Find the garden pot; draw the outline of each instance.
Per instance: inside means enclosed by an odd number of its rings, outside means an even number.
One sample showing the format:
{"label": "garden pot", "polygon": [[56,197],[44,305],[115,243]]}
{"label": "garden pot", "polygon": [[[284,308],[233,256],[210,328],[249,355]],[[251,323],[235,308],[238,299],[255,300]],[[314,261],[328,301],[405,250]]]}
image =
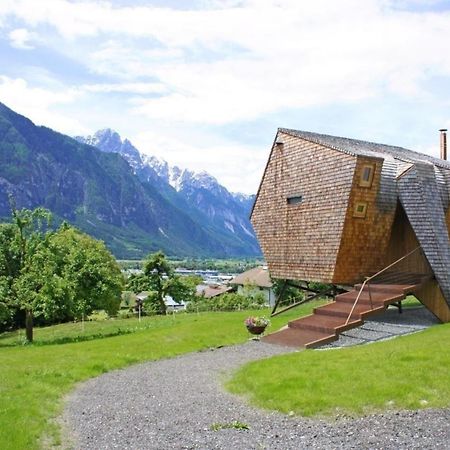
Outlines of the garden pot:
{"label": "garden pot", "polygon": [[247,330],[252,334],[254,335],[258,335],[262,334],[265,330],[266,326],[247,326]]}

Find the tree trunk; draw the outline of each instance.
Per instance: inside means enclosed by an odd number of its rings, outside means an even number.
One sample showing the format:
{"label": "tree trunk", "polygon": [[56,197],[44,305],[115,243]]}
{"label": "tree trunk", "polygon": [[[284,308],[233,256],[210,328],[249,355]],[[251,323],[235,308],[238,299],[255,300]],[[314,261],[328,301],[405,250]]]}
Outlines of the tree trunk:
{"label": "tree trunk", "polygon": [[33,342],[33,314],[32,310],[26,310],[26,337],[28,342]]}

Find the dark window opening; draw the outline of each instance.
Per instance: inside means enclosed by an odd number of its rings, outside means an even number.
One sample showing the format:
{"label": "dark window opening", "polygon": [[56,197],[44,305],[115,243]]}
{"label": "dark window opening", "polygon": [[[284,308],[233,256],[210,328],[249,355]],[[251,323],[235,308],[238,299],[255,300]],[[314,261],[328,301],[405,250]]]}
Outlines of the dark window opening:
{"label": "dark window opening", "polygon": [[290,205],[299,204],[303,201],[303,197],[300,195],[296,196],[288,197],[287,199],[287,203]]}

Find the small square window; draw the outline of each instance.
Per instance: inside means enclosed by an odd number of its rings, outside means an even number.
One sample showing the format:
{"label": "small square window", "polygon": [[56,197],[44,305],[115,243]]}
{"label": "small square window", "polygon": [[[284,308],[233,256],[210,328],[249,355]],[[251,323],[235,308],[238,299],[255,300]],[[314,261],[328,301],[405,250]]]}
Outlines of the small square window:
{"label": "small square window", "polygon": [[302,203],[303,199],[302,195],[298,195],[296,196],[292,196],[287,198],[287,204],[289,205],[293,205]]}
{"label": "small square window", "polygon": [[365,202],[357,202],[354,204],[353,217],[364,218],[366,217],[367,209],[367,203]]}
{"label": "small square window", "polygon": [[359,186],[364,187],[371,187],[373,181],[374,171],[375,168],[374,165],[366,164],[362,166],[360,179],[359,184]]}

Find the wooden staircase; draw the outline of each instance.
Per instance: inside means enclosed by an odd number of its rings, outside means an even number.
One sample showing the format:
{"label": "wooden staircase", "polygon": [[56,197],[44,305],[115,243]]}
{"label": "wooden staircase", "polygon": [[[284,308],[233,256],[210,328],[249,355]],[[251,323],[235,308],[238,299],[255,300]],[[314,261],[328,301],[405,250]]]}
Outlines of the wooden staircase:
{"label": "wooden staircase", "polygon": [[313,309],[313,314],[290,322],[287,327],[279,331],[263,337],[262,341],[270,343],[288,346],[310,348],[319,346],[337,340],[340,333],[362,325],[367,317],[384,312],[390,304],[396,304],[404,299],[408,294],[412,294],[430,279],[429,275],[423,274],[401,273],[387,272],[381,278],[366,285],[359,284],[354,286],[353,290],[336,296],[333,302]]}

